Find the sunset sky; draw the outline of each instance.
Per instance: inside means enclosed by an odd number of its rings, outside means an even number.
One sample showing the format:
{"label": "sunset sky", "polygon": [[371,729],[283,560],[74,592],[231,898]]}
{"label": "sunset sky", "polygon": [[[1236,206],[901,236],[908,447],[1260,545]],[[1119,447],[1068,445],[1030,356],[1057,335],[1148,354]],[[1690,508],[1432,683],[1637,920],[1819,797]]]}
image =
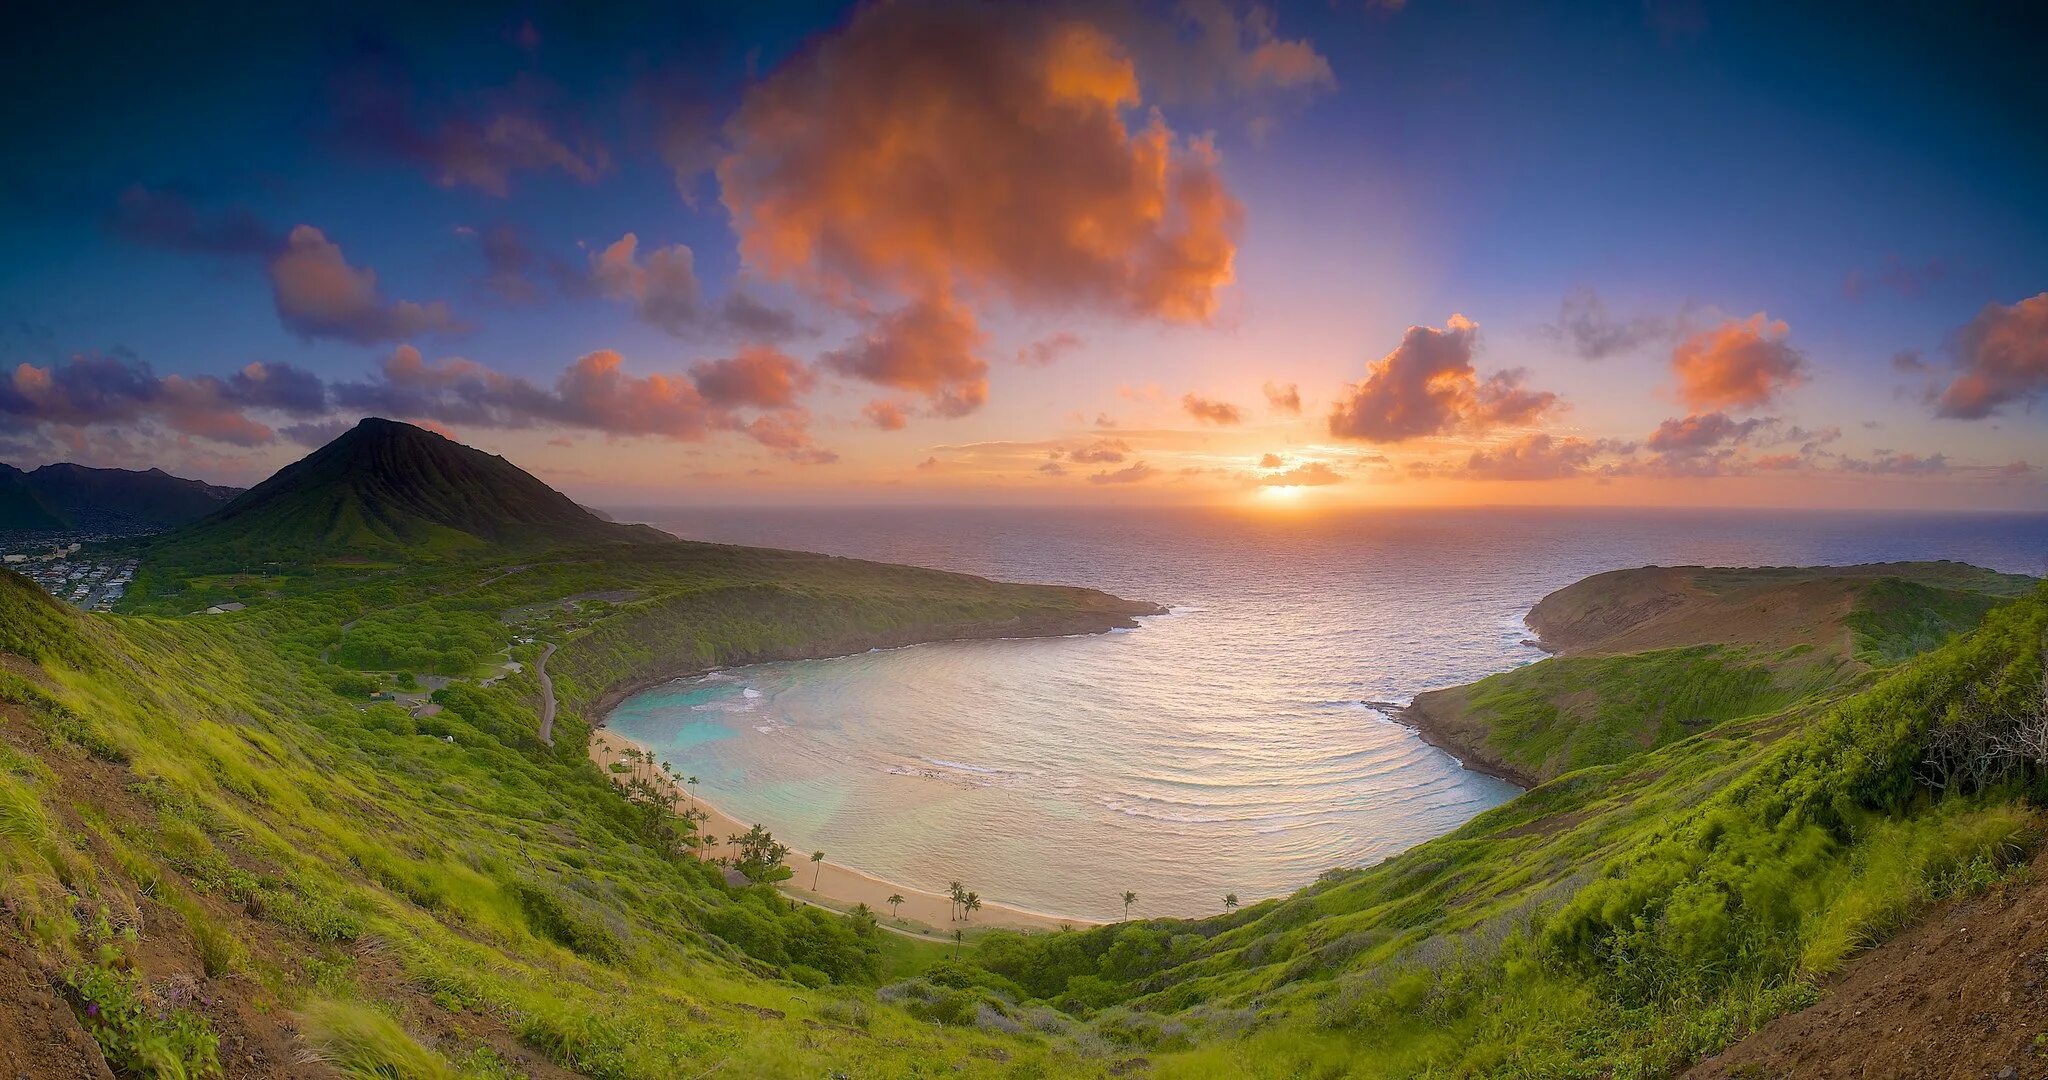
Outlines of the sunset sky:
{"label": "sunset sky", "polygon": [[1297,506],[1563,503],[2048,509],[2048,80],[2040,75],[2041,10],[2035,5],[1537,4],[1332,0],[1273,6],[1190,3],[762,5],[461,16],[359,6],[216,20],[145,8],[123,18],[17,15],[0,57],[8,114],[0,181],[0,460],[146,467],[248,485],[368,414],[412,420],[505,456],[582,499],[603,504],[886,501]]}

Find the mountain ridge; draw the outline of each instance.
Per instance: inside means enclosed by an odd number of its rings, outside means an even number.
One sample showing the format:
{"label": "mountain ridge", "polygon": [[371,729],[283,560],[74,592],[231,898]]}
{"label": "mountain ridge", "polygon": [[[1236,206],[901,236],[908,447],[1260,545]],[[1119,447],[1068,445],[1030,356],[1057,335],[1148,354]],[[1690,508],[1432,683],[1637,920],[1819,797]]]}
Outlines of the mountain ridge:
{"label": "mountain ridge", "polygon": [[0,531],[47,531],[85,529],[124,532],[150,531],[189,523],[220,509],[243,489],[175,476],[158,468],[135,470],[93,467],[60,461],[30,471],[0,464]]}

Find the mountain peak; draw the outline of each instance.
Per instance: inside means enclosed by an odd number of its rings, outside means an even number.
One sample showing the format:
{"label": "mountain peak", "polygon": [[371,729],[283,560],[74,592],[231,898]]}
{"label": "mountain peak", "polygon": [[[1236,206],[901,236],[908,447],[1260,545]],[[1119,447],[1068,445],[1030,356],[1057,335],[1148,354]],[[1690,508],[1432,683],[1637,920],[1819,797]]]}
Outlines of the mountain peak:
{"label": "mountain peak", "polygon": [[165,548],[224,553],[256,561],[286,561],[339,556],[437,555],[489,548],[526,548],[614,542],[649,542],[667,538],[653,528],[608,523],[503,458],[472,448],[426,428],[380,417],[367,417],[332,441],[242,494],[218,513],[165,539]]}

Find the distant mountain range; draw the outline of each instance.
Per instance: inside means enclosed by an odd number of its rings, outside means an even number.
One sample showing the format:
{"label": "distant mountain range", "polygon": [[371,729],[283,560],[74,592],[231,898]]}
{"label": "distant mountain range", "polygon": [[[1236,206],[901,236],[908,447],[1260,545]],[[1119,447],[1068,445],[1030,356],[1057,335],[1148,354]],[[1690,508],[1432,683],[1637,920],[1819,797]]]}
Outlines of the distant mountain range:
{"label": "distant mountain range", "polygon": [[0,464],[0,531],[84,530],[114,532],[152,531],[195,521],[225,507],[241,490],[173,476],[155,468],[146,471],[94,468],[60,462],[29,471]]}
{"label": "distant mountain range", "polygon": [[153,545],[158,556],[182,562],[227,557],[262,562],[345,556],[370,557],[449,554],[492,548],[535,548],[575,544],[660,542],[673,539],[653,528],[607,521],[500,457],[471,448],[416,426],[369,417],[341,436],[238,496],[214,514],[173,531]]}

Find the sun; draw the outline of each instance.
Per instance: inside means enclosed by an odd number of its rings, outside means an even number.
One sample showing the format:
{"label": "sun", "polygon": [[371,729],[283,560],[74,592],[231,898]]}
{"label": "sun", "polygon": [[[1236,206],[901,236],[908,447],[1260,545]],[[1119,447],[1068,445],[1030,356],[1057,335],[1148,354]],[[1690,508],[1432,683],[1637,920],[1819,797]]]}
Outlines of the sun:
{"label": "sun", "polygon": [[1274,503],[1297,503],[1307,491],[1307,487],[1302,485],[1267,485],[1260,488],[1260,496],[1263,500]]}

